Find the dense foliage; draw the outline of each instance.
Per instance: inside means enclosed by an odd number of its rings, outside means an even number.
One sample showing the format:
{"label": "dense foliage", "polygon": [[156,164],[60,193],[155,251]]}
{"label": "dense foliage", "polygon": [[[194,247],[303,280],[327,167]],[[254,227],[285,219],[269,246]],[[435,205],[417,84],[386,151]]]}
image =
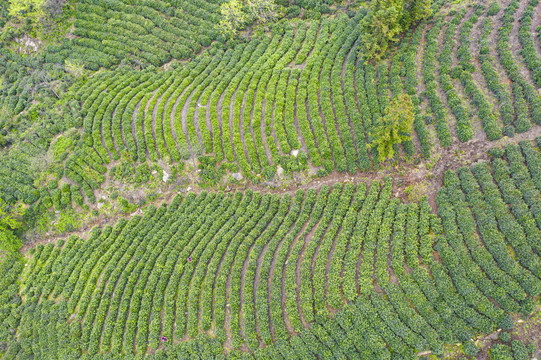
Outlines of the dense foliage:
{"label": "dense foliage", "polygon": [[[0,313],[0,357],[7,359],[138,359],[142,358],[221,359],[416,359],[421,351],[442,357],[453,343],[468,357],[480,353],[476,338],[499,330],[487,355],[491,359],[524,359],[536,352],[535,345],[516,339],[513,318],[529,319],[539,308],[541,280],[541,136],[536,139],[541,121],[541,51],[538,0],[511,0],[473,3],[417,0],[347,3],[313,0],[284,1],[142,0],[18,0],[0,4]],[[382,176],[405,171],[408,181],[430,181],[429,199],[407,203],[399,198],[406,185]],[[218,25],[226,13],[243,18],[222,35]],[[47,238],[19,252],[24,240],[47,234]],[[331,174],[313,189],[306,182]],[[348,180],[330,185],[328,179],[344,178]],[[483,150],[497,144],[488,157]],[[281,187],[298,190],[274,193]]]}
{"label": "dense foliage", "polygon": [[[417,351],[444,352],[444,344],[462,342],[466,352],[477,352],[470,340],[475,334],[514,327],[509,313],[530,314],[535,308],[534,300],[541,292],[541,249],[540,212],[530,210],[540,205],[541,153],[530,141],[506,147],[495,160],[445,173],[444,185],[438,193],[438,216],[434,215],[428,202],[406,204],[393,197],[390,178],[381,183],[338,184],[280,196],[249,191],[225,194],[212,192],[175,197],[171,204],[148,208],[145,213],[100,229],[93,228],[87,241],[73,236],[56,244],[39,245],[25,257],[26,266],[5,265],[14,268],[4,276],[21,276],[15,296],[9,286],[4,299],[16,296],[23,298],[10,306],[16,331],[7,335],[5,358],[54,358],[109,353],[115,359],[159,350],[166,354],[192,354],[199,347],[222,359],[222,348],[249,349],[252,357],[264,359],[277,352],[290,359],[302,354],[327,358],[333,356],[389,358],[394,354],[402,358],[414,358]],[[490,352],[494,355],[506,350],[496,346]],[[527,351],[514,343],[513,352]],[[236,358],[234,350],[227,358]]]}

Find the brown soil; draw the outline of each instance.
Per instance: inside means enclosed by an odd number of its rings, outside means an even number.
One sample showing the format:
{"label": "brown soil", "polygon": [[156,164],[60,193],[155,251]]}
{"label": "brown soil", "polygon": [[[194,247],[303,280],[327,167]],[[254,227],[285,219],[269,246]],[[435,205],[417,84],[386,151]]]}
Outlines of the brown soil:
{"label": "brown soil", "polygon": [[[137,103],[133,113],[132,116],[131,128],[132,134],[134,141],[135,147],[136,145],[136,150],[138,150],[138,147],[142,145],[140,144],[138,144],[137,141],[136,130],[136,126],[135,121],[136,123],[136,117],[140,108],[141,102],[142,100],[140,99]],[[108,148],[107,151],[109,152]],[[109,156],[111,157],[110,153]]]}
{"label": "brown soil", "polygon": [[481,65],[479,60],[480,48],[480,42],[482,31],[482,26],[484,19],[482,15],[474,25],[470,34],[470,45],[471,61],[477,70],[471,74],[474,82],[491,104],[494,104],[494,109],[496,113],[496,118],[499,126],[503,127],[502,117],[499,112],[500,106],[501,108],[499,101],[489,89],[481,69]]}
{"label": "brown soil", "polygon": [[494,64],[494,68],[498,73],[501,81],[507,88],[508,93],[512,96],[512,90],[511,85],[512,83],[507,74],[501,63],[497,47],[499,36],[499,30],[502,26],[502,22],[503,16],[505,9],[505,4],[500,4],[500,12],[494,16],[491,17],[493,28],[490,37],[490,43],[495,45],[489,47],[490,55],[495,59]]}
{"label": "brown soil", "polygon": [[235,161],[238,161],[238,157],[237,152],[241,149],[236,149],[235,147],[234,136],[234,105],[241,81],[240,80],[237,84],[235,89],[230,99],[229,106],[229,117],[228,121],[229,131],[229,140],[232,150]]}
{"label": "brown soil", "polygon": [[423,72],[424,57],[426,45],[426,36],[433,24],[429,24],[423,28],[419,45],[416,55],[416,59],[415,64],[416,64],[417,84],[417,94],[419,98],[420,102],[421,112],[426,114],[427,103],[426,96],[420,96],[426,92],[426,84],[424,83]]}
{"label": "brown soil", "polygon": [[[456,143],[445,149],[438,149],[434,158],[430,160],[420,159],[393,161],[386,163],[385,167],[352,175],[345,173],[334,172],[322,178],[315,178],[307,182],[300,177],[294,177],[293,181],[278,183],[274,186],[247,184],[231,187],[230,191],[243,191],[249,188],[255,191],[263,193],[283,194],[288,193],[293,196],[298,189],[320,189],[323,185],[331,186],[337,182],[370,183],[375,180],[381,180],[388,175],[394,182],[394,188],[393,193],[404,201],[409,201],[408,195],[404,192],[409,185],[415,185],[425,180],[428,184],[426,195],[433,209],[436,210],[436,192],[442,185],[443,173],[448,170],[455,170],[461,167],[470,165],[476,162],[490,159],[487,151],[493,147],[517,143],[523,140],[533,140],[541,135],[541,126],[534,125],[530,131],[516,135],[512,138],[504,137],[497,141],[492,142],[482,139],[475,138],[465,143]],[[102,226],[108,223],[113,223],[122,218],[128,218],[133,215],[116,215],[110,218],[99,217],[85,224],[84,228],[62,235],[49,235],[45,234],[31,244],[23,246],[23,254],[30,248],[40,243],[47,243],[74,234],[84,238],[88,230],[95,226]],[[203,189],[199,188],[195,183],[191,183],[191,192],[200,193]],[[172,195],[155,204],[171,201]]]}
{"label": "brown soil", "polygon": [[193,118],[192,120],[193,122],[197,137],[200,144],[203,144],[203,140],[200,127],[199,120],[199,111],[206,111],[206,108],[201,104],[200,99],[198,97],[195,107]]}
{"label": "brown soil", "polygon": [[227,91],[225,91],[220,94],[217,104],[217,117],[220,129],[220,138],[222,142],[223,143],[221,145],[225,152],[225,147],[223,141],[223,131],[224,127],[223,120],[223,103],[226,92]]}
{"label": "brown soil", "polygon": [[300,141],[301,145],[301,149],[306,152],[308,152],[308,151],[305,140],[302,134],[299,123],[298,118],[298,111],[297,104],[299,101],[302,105],[302,99],[300,102],[298,99],[298,92],[299,86],[301,82],[300,71],[298,74],[297,85],[295,91],[295,97],[293,107],[294,105],[294,123],[296,130],[298,138]]}
{"label": "brown soil", "polygon": [[182,127],[188,148],[191,154],[193,154],[193,145],[189,136],[188,135],[188,124],[187,126],[188,121],[187,116],[188,118],[188,112],[189,106],[191,102],[195,91],[192,86],[194,84],[192,83],[184,90],[186,91],[190,91],[190,94],[186,100],[186,101],[183,105],[182,103],[181,117],[181,121]]}
{"label": "brown soil", "polygon": [[520,20],[523,14],[525,9],[528,7],[529,1],[521,0],[518,8],[514,15],[513,27],[510,34],[509,38],[509,42],[513,56],[514,54],[515,63],[518,67],[520,73],[530,84],[534,83],[532,79],[531,74],[527,67],[525,66],[523,57],[520,53],[522,46],[520,43],[518,35],[519,31],[520,24]]}
{"label": "brown soil", "polygon": [[[141,127],[142,125],[142,132],[144,139],[146,139],[145,126],[145,122],[148,109],[157,92],[157,89],[152,92],[152,96],[150,96],[145,106],[143,114],[143,121]],[[149,147],[145,146],[146,157],[148,158],[150,157],[148,148]]]}
{"label": "brown soil", "polygon": [[[177,119],[175,118],[176,110],[178,106],[181,99],[184,95],[187,90],[187,88],[185,88],[179,95],[175,101],[171,111],[170,118],[170,125],[173,138],[177,147],[178,148],[179,148],[178,141],[178,135],[175,130],[176,126],[175,126]],[[181,135],[185,136],[185,133]],[[179,120],[182,121],[182,119]],[[183,125],[182,128],[184,128]]]}
{"label": "brown soil", "polygon": [[532,18],[532,22],[530,30],[531,33],[536,47],[537,52],[541,57],[541,31],[537,30],[540,25],[541,27],[541,3],[539,3],[534,9]]}
{"label": "brown soil", "polygon": [[260,84],[260,80],[263,75],[261,72],[257,77],[257,81],[254,92],[251,105],[249,103],[250,108],[249,119],[249,128],[250,136],[251,138],[247,141],[252,141],[254,149],[256,153],[257,158],[250,160],[260,164],[257,166],[261,166],[261,160],[258,158],[264,155],[260,154],[260,150],[257,145],[254,128],[253,122],[254,118],[254,111],[256,104],[257,95]]}
{"label": "brown soil", "polygon": [[157,151],[159,157],[161,158],[166,154],[161,154],[158,148],[158,145],[156,133],[156,121],[157,113],[159,105],[161,102],[164,95],[167,90],[165,90],[160,96],[157,101],[153,109],[152,116],[152,127],[151,125],[152,130],[152,134],[156,148],[156,153]]}
{"label": "brown soil", "polygon": [[[241,142],[244,156],[249,164],[255,161],[257,162],[257,159],[250,159],[247,149],[246,144],[246,136],[244,132],[244,116],[245,108],[247,105],[247,92],[245,88],[241,102],[241,105],[239,117],[239,124],[238,129],[239,135]],[[249,84],[253,79],[253,73],[251,70],[246,76],[250,77],[247,87],[249,86]],[[253,109],[253,103],[250,108],[250,114]],[[250,119],[245,120],[250,122]]]}
{"label": "brown soil", "polygon": [[[266,101],[266,97],[265,97],[262,102],[262,106],[261,123],[260,129],[261,137],[263,145],[265,152],[265,154],[270,165],[273,165],[272,156],[271,152],[268,145],[268,140],[265,133],[266,124],[265,123]],[[268,92],[268,83],[265,88],[265,94],[269,93]]]}
{"label": "brown soil", "polygon": [[[276,266],[276,262],[277,254],[279,253],[284,241],[290,233],[295,225],[295,222],[290,228],[287,233],[280,241],[274,252],[271,262],[267,284],[269,308],[269,319],[271,319],[270,309],[271,307],[271,300],[272,296],[271,291],[272,283]],[[281,274],[282,282],[281,301],[283,312],[283,317],[286,328],[291,337],[296,334],[290,322],[285,309],[286,298],[284,290],[283,278],[285,273],[285,265]]]}
{"label": "brown soil", "polygon": [[[537,350],[533,355],[532,359],[537,359],[541,357],[541,308],[538,306],[536,311],[534,311],[533,315],[526,316],[512,315],[515,325],[513,331],[510,332],[512,340],[519,340],[527,345],[533,342],[537,344]],[[492,333],[479,338],[473,339],[475,343],[481,350],[475,358],[478,360],[489,360],[490,358],[488,353],[491,347],[497,344],[504,344],[509,346],[511,343],[505,343],[499,339],[499,335],[502,330],[498,329]],[[445,359],[455,359],[464,358],[460,356],[460,352],[455,350],[454,353],[446,354]]]}

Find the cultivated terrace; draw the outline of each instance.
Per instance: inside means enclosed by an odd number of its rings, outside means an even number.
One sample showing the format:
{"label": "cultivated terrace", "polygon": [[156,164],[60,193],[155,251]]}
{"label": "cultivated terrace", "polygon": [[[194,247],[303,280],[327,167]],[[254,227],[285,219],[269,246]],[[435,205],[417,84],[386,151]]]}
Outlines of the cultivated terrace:
{"label": "cultivated terrace", "polygon": [[271,359],[464,359],[523,360],[541,358],[541,4],[540,0],[151,0],[0,0],[0,359],[45,359]]}

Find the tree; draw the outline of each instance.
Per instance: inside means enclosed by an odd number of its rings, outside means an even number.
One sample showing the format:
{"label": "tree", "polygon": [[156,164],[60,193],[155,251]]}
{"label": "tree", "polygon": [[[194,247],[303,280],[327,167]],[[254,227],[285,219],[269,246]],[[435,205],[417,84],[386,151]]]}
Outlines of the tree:
{"label": "tree", "polygon": [[265,25],[269,22],[275,20],[277,16],[277,7],[273,0],[248,0],[248,11],[252,19],[256,20]]}
{"label": "tree", "polygon": [[372,0],[369,6],[369,10],[367,14],[363,19],[360,24],[363,35],[363,42],[366,58],[371,59],[379,60],[383,54],[387,51],[390,43],[398,40],[397,36],[401,33],[402,29],[400,22],[402,17],[403,5],[403,0]]}
{"label": "tree", "polygon": [[4,231],[0,230],[0,250],[6,251],[9,252],[16,252],[22,247],[22,243],[21,239],[16,236],[10,231],[8,230]]}
{"label": "tree", "polygon": [[432,0],[371,0],[367,14],[360,23],[361,29],[363,33],[363,44],[366,58],[371,59],[380,60],[387,50],[390,44],[398,40],[398,35],[403,31],[409,28],[411,24],[427,17],[431,15],[431,6]]}
{"label": "tree", "polygon": [[43,14],[43,0],[10,0],[9,15],[19,20],[28,19],[34,21],[39,19]]}
{"label": "tree", "polygon": [[407,0],[404,4],[404,9],[402,17],[402,25],[403,29],[409,28],[412,23],[415,23],[425,18],[429,17],[432,13],[431,4],[432,6],[432,0]]}
{"label": "tree", "polygon": [[45,13],[52,18],[56,18],[61,15],[62,15],[64,7],[66,0],[46,0],[43,6]]}
{"label": "tree", "polygon": [[15,230],[22,225],[21,219],[24,213],[24,209],[21,203],[17,203],[14,205],[7,204],[1,197],[0,200],[0,231],[9,230]]}
{"label": "tree", "polygon": [[414,118],[413,104],[410,97],[406,94],[400,94],[397,98],[393,99],[389,105],[385,110],[385,115],[379,121],[372,134],[374,139],[369,147],[375,147],[378,152],[378,159],[381,163],[394,156],[394,150],[393,146],[401,143],[410,139],[410,134],[412,130]]}
{"label": "tree", "polygon": [[247,16],[243,9],[242,3],[238,0],[231,0],[230,2],[224,3],[220,6],[221,19],[218,25],[219,30],[223,35],[227,37],[232,38],[236,35],[237,31],[245,24],[247,20]]}
{"label": "tree", "polygon": [[18,229],[23,225],[21,220],[24,212],[23,204],[17,203],[13,205],[8,204],[0,197],[0,250],[12,252],[18,251],[22,245],[22,241],[18,237],[14,235],[12,231]]}

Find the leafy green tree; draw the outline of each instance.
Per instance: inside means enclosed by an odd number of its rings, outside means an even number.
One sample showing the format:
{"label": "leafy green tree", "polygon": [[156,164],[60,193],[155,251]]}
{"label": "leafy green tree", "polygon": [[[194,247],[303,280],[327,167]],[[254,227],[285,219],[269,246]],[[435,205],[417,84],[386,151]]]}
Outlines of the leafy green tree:
{"label": "leafy green tree", "polygon": [[16,252],[22,247],[22,243],[21,239],[16,236],[10,231],[8,230],[4,231],[0,230],[0,250],[3,251],[12,252]]}
{"label": "leafy green tree", "polygon": [[38,20],[43,14],[43,0],[10,0],[9,13],[10,16],[19,20],[28,19],[32,21]]}
{"label": "leafy green tree", "polygon": [[370,147],[375,147],[378,152],[378,159],[381,163],[394,156],[394,150],[393,146],[401,143],[410,139],[410,134],[412,130],[414,118],[413,104],[410,97],[406,94],[402,94],[391,101],[389,105],[385,110],[385,115],[379,121],[372,135],[374,139]]}
{"label": "leafy green tree", "polygon": [[258,21],[266,26],[268,22],[275,20],[277,16],[277,7],[273,0],[248,0],[248,11],[251,18]]}
{"label": "leafy green tree", "polygon": [[413,23],[423,19],[431,15],[431,7],[432,0],[371,0],[367,14],[360,23],[363,34],[363,42],[366,59],[380,60],[388,49],[391,43],[396,42],[400,33],[408,28]]}
{"label": "leafy green tree", "polygon": [[24,213],[24,209],[21,203],[17,203],[14,205],[7,204],[4,200],[0,198],[0,231],[11,230],[15,230],[21,227],[22,223],[21,219]]}
{"label": "leafy green tree", "polygon": [[366,58],[379,60],[383,54],[387,51],[390,43],[397,41],[398,37],[402,30],[400,22],[402,16],[403,4],[403,0],[372,0],[369,6],[369,10],[366,16],[362,20],[360,25],[364,35],[363,41]]}
{"label": "leafy green tree", "polygon": [[403,29],[405,30],[411,26],[411,24],[415,23],[431,15],[432,13],[431,4],[432,6],[432,0],[409,0],[404,2],[404,7],[401,20]]}
{"label": "leafy green tree", "polygon": [[218,28],[223,35],[229,38],[233,38],[237,33],[238,30],[247,22],[248,18],[247,14],[244,12],[242,3],[238,0],[231,0],[230,2],[224,3],[220,6],[221,19],[218,25]]}
{"label": "leafy green tree", "polygon": [[15,252],[22,246],[22,242],[18,237],[14,235],[12,231],[22,227],[22,221],[21,221],[24,211],[22,204],[18,203],[14,205],[9,205],[0,198],[0,250]]}

